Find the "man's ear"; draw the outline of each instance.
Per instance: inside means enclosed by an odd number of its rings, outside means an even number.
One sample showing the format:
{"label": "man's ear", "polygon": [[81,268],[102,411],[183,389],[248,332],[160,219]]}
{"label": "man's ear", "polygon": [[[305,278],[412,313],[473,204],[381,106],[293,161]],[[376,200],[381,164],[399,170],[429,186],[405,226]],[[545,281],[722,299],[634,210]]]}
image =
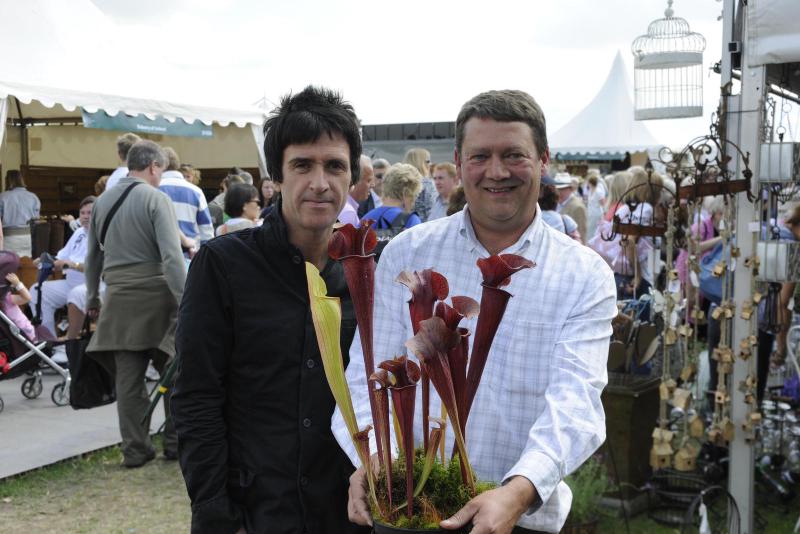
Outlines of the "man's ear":
{"label": "man's ear", "polygon": [[461,170],[461,165],[460,156],[458,150],[454,150],[454,161],[456,168],[456,177],[459,183],[462,181]]}
{"label": "man's ear", "polygon": [[542,163],[542,169],[541,174],[548,174],[550,162],[550,155],[549,148],[547,148],[542,155],[541,159]]}

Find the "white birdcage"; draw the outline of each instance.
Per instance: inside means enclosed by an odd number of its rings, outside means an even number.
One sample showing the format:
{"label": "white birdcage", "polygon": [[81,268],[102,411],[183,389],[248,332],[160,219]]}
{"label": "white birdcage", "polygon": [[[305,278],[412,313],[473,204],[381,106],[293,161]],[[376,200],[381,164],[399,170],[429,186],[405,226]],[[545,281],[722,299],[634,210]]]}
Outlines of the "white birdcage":
{"label": "white birdcage", "polygon": [[701,116],[703,111],[703,77],[702,66],[703,54],[706,44],[705,38],[699,33],[691,32],[687,20],[675,16],[672,8],[673,0],[668,0],[668,6],[664,13],[665,17],[654,21],[649,24],[647,33],[636,38],[631,47],[634,60],[635,120],[642,120],[679,118]]}

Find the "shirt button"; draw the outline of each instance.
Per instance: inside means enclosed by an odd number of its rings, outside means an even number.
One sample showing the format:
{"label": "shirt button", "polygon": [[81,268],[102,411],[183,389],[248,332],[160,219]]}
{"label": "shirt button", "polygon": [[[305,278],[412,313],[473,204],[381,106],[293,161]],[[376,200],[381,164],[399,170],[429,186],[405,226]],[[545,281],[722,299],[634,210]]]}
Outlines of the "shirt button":
{"label": "shirt button", "polygon": [[296,255],[295,254],[292,258],[292,262],[299,265],[300,264],[302,263],[302,259],[300,256]]}
{"label": "shirt button", "polygon": [[306,364],[307,368],[312,369],[316,366],[314,359],[309,358],[306,362]]}
{"label": "shirt button", "polygon": [[305,476],[301,476],[300,478],[300,482],[301,486],[307,486],[309,481],[308,482],[308,478]]}
{"label": "shirt button", "polygon": [[307,418],[303,419],[302,423],[305,428],[309,428],[311,426],[312,422],[310,418]]}

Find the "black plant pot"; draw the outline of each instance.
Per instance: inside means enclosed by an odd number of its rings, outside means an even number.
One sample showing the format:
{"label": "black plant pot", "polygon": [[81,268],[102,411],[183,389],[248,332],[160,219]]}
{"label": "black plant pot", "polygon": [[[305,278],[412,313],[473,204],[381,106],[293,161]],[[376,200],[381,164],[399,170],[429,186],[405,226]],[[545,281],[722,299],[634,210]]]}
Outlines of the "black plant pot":
{"label": "black plant pot", "polygon": [[427,529],[410,529],[397,527],[385,524],[373,519],[373,530],[374,534],[468,534],[472,528],[471,524],[459,530],[449,530],[437,529],[433,530]]}

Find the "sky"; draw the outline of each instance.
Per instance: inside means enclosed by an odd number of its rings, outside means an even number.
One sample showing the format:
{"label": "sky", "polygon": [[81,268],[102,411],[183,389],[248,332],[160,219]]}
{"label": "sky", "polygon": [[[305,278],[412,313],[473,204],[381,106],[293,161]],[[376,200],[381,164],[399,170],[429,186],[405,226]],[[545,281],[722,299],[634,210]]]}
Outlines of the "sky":
{"label": "sky", "polygon": [[[401,2],[323,0],[286,2],[245,0],[91,0],[115,24],[120,35],[134,36],[136,42],[160,55],[170,67],[196,83],[186,101],[221,107],[242,107],[266,98],[268,109],[288,91],[298,91],[311,82],[340,90],[365,124],[452,121],[465,101],[483,90],[505,88],[523,89],[533,95],[544,109],[550,132],[555,132],[590,102],[605,80],[617,50],[622,52],[631,80],[634,76],[630,44],[653,20],[662,17],[667,0],[461,0],[405,0]],[[720,77],[709,70],[720,57],[722,28],[720,0],[674,0],[675,13],[706,38],[703,118],[647,122],[657,141],[676,146],[706,132],[718,99]]]}

